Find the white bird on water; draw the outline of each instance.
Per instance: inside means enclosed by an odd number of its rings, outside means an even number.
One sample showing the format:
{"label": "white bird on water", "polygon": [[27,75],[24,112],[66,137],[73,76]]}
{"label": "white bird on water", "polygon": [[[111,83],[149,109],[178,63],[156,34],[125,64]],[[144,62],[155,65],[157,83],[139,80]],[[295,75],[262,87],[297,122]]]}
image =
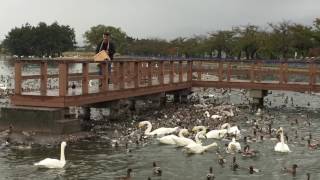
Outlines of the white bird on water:
{"label": "white bird on water", "polygon": [[162,136],[168,134],[170,134],[178,130],[179,128],[180,127],[169,128],[165,128],[163,127],[156,129],[151,132],[152,126],[152,124],[148,121],[143,121],[139,123],[139,128],[141,128],[146,125],[147,125],[147,129],[145,130],[144,134],[148,136],[154,136],[152,135]]}
{"label": "white bird on water", "polygon": [[274,148],[275,151],[278,152],[286,153],[291,152],[288,146],[284,141],[283,129],[281,126],[278,131],[279,133],[280,131],[280,142],[278,142]]}
{"label": "white bird on water", "polygon": [[66,145],[67,145],[65,141],[64,140],[61,144],[61,149],[60,160],[56,159],[47,158],[34,164],[35,166],[39,166],[47,168],[63,168],[65,166],[66,162],[65,157],[65,153],[64,153]]}

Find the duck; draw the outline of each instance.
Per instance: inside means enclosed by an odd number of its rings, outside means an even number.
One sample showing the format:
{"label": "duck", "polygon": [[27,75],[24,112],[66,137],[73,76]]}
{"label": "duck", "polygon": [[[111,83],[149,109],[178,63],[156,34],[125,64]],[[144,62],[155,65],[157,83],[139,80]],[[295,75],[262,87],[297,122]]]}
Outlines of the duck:
{"label": "duck", "polygon": [[178,136],[174,135],[170,135],[164,136],[160,138],[158,138],[159,142],[163,144],[174,145],[176,144],[176,140],[175,142],[173,138],[179,138],[177,137],[186,138],[183,136],[188,134],[188,130],[186,129],[182,129],[179,131],[179,135]]}
{"label": "duck", "polygon": [[152,125],[149,121],[143,121],[139,123],[139,128],[141,128],[146,125],[147,125],[147,129],[145,130],[144,134],[148,136],[154,136],[154,135],[158,136],[162,136],[168,134],[170,134],[177,131],[179,127],[169,128],[162,127],[154,130],[151,133]]}
{"label": "duck", "polygon": [[257,153],[255,150],[251,150],[249,145],[246,145],[244,148],[243,153],[242,151],[242,156],[245,157],[252,157],[256,156],[256,152]]}
{"label": "duck", "polygon": [[283,167],[285,168],[281,169],[287,173],[292,174],[294,177],[296,174],[296,168],[298,168],[298,165],[297,164],[293,164],[292,167],[292,168]]}
{"label": "duck", "polygon": [[218,162],[221,166],[225,165],[223,164],[226,163],[226,159],[224,158],[223,157],[223,156],[219,154],[218,157]]}
{"label": "duck", "polygon": [[194,143],[195,144],[190,144],[187,146],[185,146],[186,149],[188,153],[193,154],[200,154],[213,147],[216,147],[217,145],[217,143],[213,142],[215,143],[208,144],[210,145],[202,146],[202,144],[198,144]]}
{"label": "duck", "polygon": [[283,129],[281,126],[278,131],[279,134],[280,132],[280,142],[278,142],[274,148],[274,151],[278,152],[285,153],[291,152],[288,146],[284,141]]}
{"label": "duck", "polygon": [[199,137],[202,136],[204,136],[205,132],[203,131],[201,131],[197,133],[195,137],[195,141],[189,138],[183,137],[174,137],[172,138],[175,143],[178,147],[181,147],[186,146],[190,144],[200,144],[202,143]]}
{"label": "duck", "polygon": [[235,137],[233,137],[232,140],[228,145],[227,149],[227,153],[236,152],[241,151],[241,147],[240,143],[235,140]]}
{"label": "duck", "polygon": [[239,167],[238,163],[236,162],[236,158],[237,157],[233,156],[233,160],[231,165],[231,169],[234,171],[236,171]]}
{"label": "duck", "polygon": [[215,178],[215,177],[213,173],[213,169],[211,166],[209,169],[209,172],[206,177],[207,177],[207,180],[214,180]]}
{"label": "duck", "polygon": [[127,168],[127,175],[122,177],[118,177],[114,179],[118,180],[131,180],[131,176],[132,170],[130,167],[128,170]]}
{"label": "duck", "polygon": [[252,164],[250,167],[249,165],[249,174],[257,173],[261,171],[260,170],[256,168],[253,168]]}
{"label": "duck", "polygon": [[39,166],[47,168],[62,168],[64,167],[66,163],[65,156],[65,149],[66,145],[67,145],[65,141],[64,140],[61,144],[61,149],[60,160],[56,159],[47,158],[34,164],[35,166]]}
{"label": "duck", "polygon": [[153,175],[157,176],[161,176],[162,175],[162,171],[160,167],[156,165],[156,162],[153,162]]}
{"label": "duck", "polygon": [[307,140],[308,144],[308,148],[311,149],[317,149],[319,145],[320,144],[317,144],[311,143],[311,139],[309,139]]}

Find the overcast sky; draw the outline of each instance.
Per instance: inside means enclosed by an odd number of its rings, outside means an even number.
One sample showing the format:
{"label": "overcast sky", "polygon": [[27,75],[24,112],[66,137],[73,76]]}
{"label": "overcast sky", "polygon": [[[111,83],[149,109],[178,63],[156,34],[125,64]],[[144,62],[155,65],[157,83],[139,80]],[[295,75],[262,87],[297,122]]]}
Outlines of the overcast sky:
{"label": "overcast sky", "polygon": [[218,30],[229,29],[234,26],[252,24],[261,26],[265,26],[268,22],[278,23],[284,20],[311,25],[313,21],[316,17],[320,17],[320,0],[0,0],[0,41],[4,39],[8,32],[15,27],[20,27],[27,22],[32,25],[36,25],[40,22],[44,22],[50,24],[56,21],[60,24],[69,25],[75,29],[77,42],[81,45],[83,44],[83,34],[93,26],[100,24],[111,26],[119,27],[130,36],[136,38],[159,38],[172,39],[179,36],[190,37],[193,35],[204,35],[211,31]]}

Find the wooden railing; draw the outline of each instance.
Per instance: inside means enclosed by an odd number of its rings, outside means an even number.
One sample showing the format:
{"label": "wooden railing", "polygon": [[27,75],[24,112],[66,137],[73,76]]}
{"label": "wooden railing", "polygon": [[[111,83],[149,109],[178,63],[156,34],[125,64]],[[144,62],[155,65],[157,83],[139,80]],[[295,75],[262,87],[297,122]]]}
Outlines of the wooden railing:
{"label": "wooden railing", "polygon": [[[48,79],[57,79],[58,85],[58,93],[54,96],[66,96],[70,95],[70,82],[72,81],[81,86],[81,95],[89,94],[89,81],[94,80],[99,80],[99,87],[95,93],[116,90],[120,90],[143,87],[178,83],[187,82],[191,82],[191,61],[183,60],[176,61],[150,60],[125,60],[125,59],[99,63],[88,60],[17,60],[15,63],[15,95],[35,95],[48,96]],[[40,80],[40,86],[31,90],[34,93],[30,93],[28,90],[24,91],[24,89],[28,89],[28,87],[24,88],[23,82],[29,80]],[[33,65],[32,69],[36,71],[39,67],[38,75],[31,71],[29,74],[23,74],[23,67]],[[70,72],[69,67],[76,64],[81,64],[81,72]],[[56,69],[55,73],[48,73],[49,64],[52,70]],[[108,81],[112,81],[112,85],[108,85]],[[98,66],[102,69],[100,71]],[[30,83],[34,85],[36,83]]]}
{"label": "wooden railing", "polygon": [[[198,87],[232,88],[251,89],[280,90],[285,90],[303,92],[308,91],[319,92],[320,88],[318,82],[320,73],[318,69],[319,64],[313,61],[308,62],[304,61],[265,61],[261,60],[247,61],[225,60],[145,60],[123,59],[97,63],[90,60],[33,60],[26,59],[15,61],[15,94],[12,99],[13,104],[20,105],[35,105],[51,107],[64,107],[70,105],[79,105],[105,101],[116,99],[162,92],[177,90],[185,88]],[[80,65],[80,71],[74,72],[72,66]],[[76,83],[76,88],[72,88],[72,83]],[[97,66],[98,64],[101,68],[100,74]],[[56,97],[56,102],[51,98]],[[111,81],[110,85],[107,81]]]}

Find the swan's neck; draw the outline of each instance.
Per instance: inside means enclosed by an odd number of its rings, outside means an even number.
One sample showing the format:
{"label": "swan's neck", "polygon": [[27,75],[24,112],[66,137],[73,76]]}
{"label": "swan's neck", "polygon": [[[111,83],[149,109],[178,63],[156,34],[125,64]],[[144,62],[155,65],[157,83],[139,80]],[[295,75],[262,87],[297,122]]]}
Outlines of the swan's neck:
{"label": "swan's neck", "polygon": [[147,129],[145,130],[145,134],[149,134],[150,133],[152,128],[152,124],[149,122],[147,122]]}
{"label": "swan's neck", "polygon": [[61,152],[60,157],[60,161],[65,161],[65,155],[64,150],[65,152],[65,146],[61,146]]}
{"label": "swan's neck", "polygon": [[183,130],[180,130],[179,134],[177,135],[180,137],[184,137],[184,133],[187,131]]}
{"label": "swan's neck", "polygon": [[195,139],[196,143],[200,144],[201,143],[201,139],[200,141],[199,137],[202,133],[203,135],[203,131],[201,131],[197,133],[195,137]]}
{"label": "swan's neck", "polygon": [[280,139],[281,143],[284,143],[284,139],[283,130],[280,135]]}

